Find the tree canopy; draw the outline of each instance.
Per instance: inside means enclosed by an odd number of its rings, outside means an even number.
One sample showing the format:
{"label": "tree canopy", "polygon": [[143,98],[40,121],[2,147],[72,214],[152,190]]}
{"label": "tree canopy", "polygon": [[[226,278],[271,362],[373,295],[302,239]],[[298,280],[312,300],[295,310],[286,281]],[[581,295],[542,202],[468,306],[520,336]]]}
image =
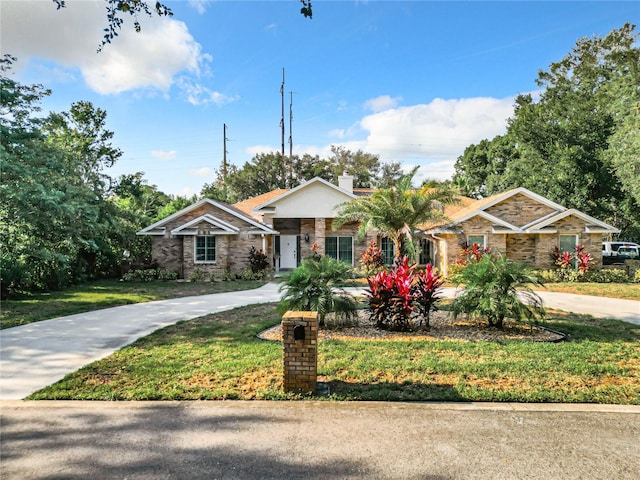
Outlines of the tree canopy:
{"label": "tree canopy", "polygon": [[228,171],[225,179],[219,171],[216,180],[209,184],[205,184],[200,192],[201,196],[231,202],[247,199],[280,188],[292,188],[317,176],[337,185],[339,176],[346,172],[354,176],[354,187],[363,188],[393,185],[402,175],[400,164],[396,162],[386,163],[381,162],[379,156],[358,150],[354,152],[339,146],[331,146],[332,155],[324,160],[317,155],[305,154],[301,157],[296,155],[292,157],[284,156],[278,152],[257,154],[252,160],[239,167],[232,165]]}
{"label": "tree canopy", "polygon": [[415,249],[412,236],[419,225],[431,220],[444,219],[444,206],[455,203],[457,199],[456,191],[447,184],[439,184],[435,188],[423,187],[419,189],[413,188],[412,181],[417,169],[403,176],[393,187],[376,189],[371,196],[358,197],[340,206],[337,217],[333,222],[333,228],[338,228],[348,222],[359,222],[359,235],[364,235],[367,231],[374,230],[383,236],[391,239],[395,247],[395,256],[397,260],[405,256],[412,260],[415,256]]}
{"label": "tree canopy", "polygon": [[0,62],[0,170],[2,174],[0,185],[0,242],[3,246],[0,256],[2,296],[23,291],[57,289],[81,280],[114,274],[125,256],[135,259],[149,258],[149,239],[137,237],[136,232],[156,216],[159,208],[172,199],[145,183],[141,173],[113,179],[104,172],[118,160],[122,152],[112,144],[113,132],[106,129],[106,112],[87,101],[74,102],[68,112],[41,114],[40,101],[51,92],[40,85],[22,85],[7,75],[15,58],[6,55]]}
{"label": "tree canopy", "polygon": [[542,91],[538,99],[529,94],[517,96],[513,118],[509,120],[506,134],[469,146],[456,162],[454,181],[464,193],[477,198],[520,186],[528,188],[570,208],[576,208],[615,225],[632,237],[640,235],[640,62],[639,38],[634,25],[627,24],[603,37],[582,38],[561,61],[552,63],[548,69],[540,71],[536,80]]}

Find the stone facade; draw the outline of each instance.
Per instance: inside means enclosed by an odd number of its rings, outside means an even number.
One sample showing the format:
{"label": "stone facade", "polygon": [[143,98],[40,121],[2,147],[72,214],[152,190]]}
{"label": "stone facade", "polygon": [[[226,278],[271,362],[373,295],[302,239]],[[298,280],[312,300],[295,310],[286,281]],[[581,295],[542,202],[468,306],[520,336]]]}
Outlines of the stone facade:
{"label": "stone facade", "polygon": [[[444,262],[448,265],[455,264],[462,248],[470,235],[485,235],[485,245],[493,251],[505,254],[509,259],[529,264],[534,268],[545,269],[554,268],[553,251],[560,246],[560,235],[576,235],[576,244],[583,245],[586,252],[592,255],[594,268],[602,268],[602,247],[603,233],[587,233],[589,223],[579,215],[571,214],[548,225],[537,232],[521,232],[505,233],[507,228],[501,225],[495,225],[481,215],[472,216],[457,223],[458,233],[440,233],[436,235],[443,240],[438,241],[436,256],[439,268],[443,269]],[[484,211],[519,228],[530,225],[556,212],[550,206],[542,204],[523,194],[516,194],[484,210]]]}
{"label": "stone facade", "polygon": [[553,212],[555,210],[546,205],[534,201],[530,198],[523,194],[517,194],[501,202],[486,209],[486,212],[517,227],[521,227],[537,220]]}
{"label": "stone facade", "polygon": [[[235,216],[210,204],[205,204],[200,207],[186,213],[172,220],[165,225],[165,232],[163,236],[152,236],[152,259],[164,268],[177,272],[180,278],[190,279],[197,269],[204,274],[206,278],[221,279],[224,274],[239,274],[250,267],[249,254],[251,247],[258,249],[263,249],[263,240],[262,235],[248,232],[257,230],[254,226],[241,220]],[[194,249],[195,235],[173,235],[172,230],[200,217],[205,214],[209,214],[223,221],[239,228],[239,232],[235,234],[220,233],[214,226],[204,222],[196,226],[198,235],[214,235],[216,239],[216,262],[208,263],[196,262]],[[267,256],[272,257],[272,239],[268,235],[263,238]]]}

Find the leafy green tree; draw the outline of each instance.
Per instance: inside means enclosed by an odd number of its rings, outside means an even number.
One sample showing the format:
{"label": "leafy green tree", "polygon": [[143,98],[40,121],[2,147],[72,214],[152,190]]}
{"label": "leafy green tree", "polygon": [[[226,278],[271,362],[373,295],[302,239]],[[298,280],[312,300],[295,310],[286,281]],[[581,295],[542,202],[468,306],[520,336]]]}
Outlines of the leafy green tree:
{"label": "leafy green tree", "polygon": [[292,175],[293,170],[292,160],[278,152],[257,154],[250,162],[245,163],[242,168],[230,172],[227,177],[227,186],[234,198],[240,201],[280,188],[292,188],[295,184]]}
{"label": "leafy green tree", "polygon": [[165,205],[159,209],[154,221],[158,221],[179,211],[191,205],[197,201],[197,197],[195,195],[191,197],[182,196],[178,196],[170,201]]}
{"label": "leafy green tree", "polygon": [[326,256],[304,258],[300,266],[285,278],[280,290],[283,294],[279,306],[279,312],[284,314],[287,310],[310,311],[318,312],[320,326],[324,325],[327,313],[333,312],[340,316],[347,318],[353,316],[357,306],[356,300],[341,287],[347,279],[353,278],[353,271],[350,265],[325,255]]}
{"label": "leafy green tree", "polygon": [[636,192],[640,191],[639,128],[640,114],[637,108],[640,102],[639,76],[640,54],[635,26],[627,24],[603,37],[583,38],[561,61],[552,63],[547,70],[540,71],[536,82],[543,89],[537,101],[530,95],[520,95],[516,100],[514,116],[509,120],[507,134],[469,147],[456,163],[455,183],[466,193],[476,197],[485,196],[520,186],[526,187],[570,208],[576,208],[628,231],[640,228],[639,206]]}
{"label": "leafy green tree", "polygon": [[333,222],[335,230],[346,223],[359,222],[359,235],[363,236],[367,231],[374,230],[383,236],[391,239],[395,247],[395,258],[398,260],[407,255],[410,261],[415,261],[416,250],[414,245],[412,236],[418,226],[428,221],[444,219],[444,206],[455,203],[457,199],[456,191],[444,183],[432,189],[428,188],[415,189],[412,185],[412,180],[418,168],[403,176],[394,187],[383,189],[377,189],[370,197],[359,197],[341,205],[336,218]]}
{"label": "leafy green tree", "polygon": [[544,316],[543,302],[537,294],[532,290],[530,286],[540,286],[541,282],[526,265],[509,260],[502,254],[495,255],[484,255],[476,262],[471,262],[459,273],[458,282],[464,289],[454,300],[452,304],[452,310],[454,318],[463,313],[486,319],[491,327],[503,328],[504,318],[511,318],[517,321],[534,321],[538,318]]}
{"label": "leafy green tree", "polygon": [[3,247],[0,258],[3,295],[23,290],[55,289],[83,279],[114,273],[122,254],[122,244],[118,235],[120,224],[119,211],[106,197],[112,183],[110,178],[102,173],[103,168],[112,164],[121,153],[110,144],[112,134],[103,127],[106,113],[86,102],[75,103],[69,112],[42,117],[39,113],[41,99],[51,92],[38,85],[24,86],[5,75],[15,58],[6,56],[2,61],[0,131],[2,181],[0,185],[0,236]]}

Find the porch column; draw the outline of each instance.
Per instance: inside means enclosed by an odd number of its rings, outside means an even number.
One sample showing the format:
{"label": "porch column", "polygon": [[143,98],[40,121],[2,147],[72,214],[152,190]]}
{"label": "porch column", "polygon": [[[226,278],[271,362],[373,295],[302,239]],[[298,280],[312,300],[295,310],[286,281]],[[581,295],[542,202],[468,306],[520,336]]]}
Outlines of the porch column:
{"label": "porch column", "polygon": [[314,241],[318,246],[318,252],[321,256],[325,254],[325,247],[326,225],[325,218],[315,218],[314,237]]}

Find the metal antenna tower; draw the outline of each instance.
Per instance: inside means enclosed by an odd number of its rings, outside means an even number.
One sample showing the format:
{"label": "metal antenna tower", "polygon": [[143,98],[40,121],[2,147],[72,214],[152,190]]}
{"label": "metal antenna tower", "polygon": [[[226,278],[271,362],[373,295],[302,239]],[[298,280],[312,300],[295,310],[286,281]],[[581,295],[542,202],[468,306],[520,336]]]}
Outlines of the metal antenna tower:
{"label": "metal antenna tower", "polygon": [[223,126],[223,154],[222,173],[221,171],[222,177],[223,185],[226,185],[228,170],[227,155],[228,151],[227,150],[226,143],[228,140],[226,133],[227,128],[226,123]]}
{"label": "metal antenna tower", "polygon": [[281,127],[281,141],[282,149],[281,153],[284,158],[285,152],[285,108],[284,97],[285,75],[285,70],[283,66],[282,73],[282,82],[280,90],[282,102],[282,112],[280,125]]}

